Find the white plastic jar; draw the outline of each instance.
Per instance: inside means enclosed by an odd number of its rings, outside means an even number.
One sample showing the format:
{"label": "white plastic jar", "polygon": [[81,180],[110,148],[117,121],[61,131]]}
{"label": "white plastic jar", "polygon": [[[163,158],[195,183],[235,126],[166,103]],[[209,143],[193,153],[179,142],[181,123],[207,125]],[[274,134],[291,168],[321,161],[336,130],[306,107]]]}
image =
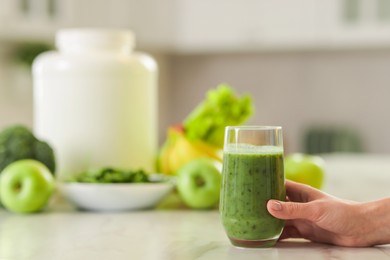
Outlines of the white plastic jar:
{"label": "white plastic jar", "polygon": [[134,44],[134,37],[130,30],[63,29],[56,33],[56,46],[58,51],[49,52],[39,55],[33,65],[34,105],[34,133],[51,144],[55,150],[57,161],[57,176],[61,179],[91,168],[108,167],[117,167],[127,169],[137,169],[141,168],[149,171],[153,170],[157,147],[157,65],[154,59],[146,54],[133,52]]}

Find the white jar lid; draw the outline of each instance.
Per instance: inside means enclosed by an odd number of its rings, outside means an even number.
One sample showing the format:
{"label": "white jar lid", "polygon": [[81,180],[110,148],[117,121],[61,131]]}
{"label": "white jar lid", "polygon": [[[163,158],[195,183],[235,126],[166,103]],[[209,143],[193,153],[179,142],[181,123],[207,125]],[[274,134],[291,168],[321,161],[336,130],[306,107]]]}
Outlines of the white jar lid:
{"label": "white jar lid", "polygon": [[130,52],[134,48],[135,44],[135,37],[132,31],[124,29],[104,29],[82,28],[71,28],[67,29],[63,29],[59,30],[56,34],[56,48],[62,52],[75,52],[98,51],[118,51]]}

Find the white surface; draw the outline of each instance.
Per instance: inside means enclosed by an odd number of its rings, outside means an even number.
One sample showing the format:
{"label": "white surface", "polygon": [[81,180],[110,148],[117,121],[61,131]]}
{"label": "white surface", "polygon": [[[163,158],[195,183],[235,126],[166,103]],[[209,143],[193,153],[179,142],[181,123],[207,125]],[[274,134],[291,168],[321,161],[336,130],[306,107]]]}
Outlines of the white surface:
{"label": "white surface", "polygon": [[[344,259],[363,260],[372,259],[379,260],[390,259],[390,245],[370,248],[348,248],[307,242],[300,240],[292,240],[278,243],[275,248],[265,249],[238,249],[231,246],[222,227],[217,211],[136,211],[113,213],[77,212],[67,204],[54,203],[45,213],[26,216],[13,214],[0,209],[0,259],[10,259],[15,260],[24,259],[35,260],[92,259],[96,260],[103,259],[181,260],[258,259],[286,259],[290,260],[317,259]],[[390,181],[390,157],[338,155],[325,158],[327,164],[328,176],[325,189],[349,198],[370,199],[388,193],[388,185]],[[354,176],[353,182],[349,179]]]}
{"label": "white surface", "polygon": [[362,260],[373,259],[378,260],[390,258],[390,247],[364,248],[345,248],[294,240],[277,244],[275,248],[265,249],[238,249],[231,246],[220,223],[218,211],[140,211],[136,212],[103,214],[83,212],[78,213],[66,210],[53,209],[49,213],[26,216],[13,215],[4,211],[0,211],[0,259],[58,260],[69,259],[73,260],[84,259],[107,259],[180,260],[257,259],[347,259]]}
{"label": "white surface", "polygon": [[61,193],[73,203],[80,208],[99,211],[117,211],[150,208],[154,206],[168,194],[173,188],[175,184],[168,182],[162,183],[149,183],[115,184],[65,183],[60,185]]}

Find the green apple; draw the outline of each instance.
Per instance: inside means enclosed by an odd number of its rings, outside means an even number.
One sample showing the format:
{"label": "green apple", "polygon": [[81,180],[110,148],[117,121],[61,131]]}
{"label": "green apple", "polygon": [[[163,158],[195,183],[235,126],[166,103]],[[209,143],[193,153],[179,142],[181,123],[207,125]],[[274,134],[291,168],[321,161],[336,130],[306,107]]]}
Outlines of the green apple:
{"label": "green apple", "polygon": [[200,158],[188,162],[177,171],[177,187],[179,194],[186,205],[192,208],[201,209],[205,209],[213,207],[219,202],[221,179],[221,173],[216,167],[212,160],[205,158]]}
{"label": "green apple", "polygon": [[285,171],[285,177],[290,180],[302,183],[307,184],[318,189],[320,189],[323,185],[325,172],[324,169],[324,160],[319,156],[303,154],[296,153],[286,156],[284,163]]}
{"label": "green apple", "polygon": [[54,190],[55,182],[53,176],[46,166],[40,162],[35,160],[27,159],[25,160],[19,160],[10,164],[1,172],[0,179],[0,199],[4,207],[13,212],[22,213],[29,213],[38,211],[45,207],[51,196]]}

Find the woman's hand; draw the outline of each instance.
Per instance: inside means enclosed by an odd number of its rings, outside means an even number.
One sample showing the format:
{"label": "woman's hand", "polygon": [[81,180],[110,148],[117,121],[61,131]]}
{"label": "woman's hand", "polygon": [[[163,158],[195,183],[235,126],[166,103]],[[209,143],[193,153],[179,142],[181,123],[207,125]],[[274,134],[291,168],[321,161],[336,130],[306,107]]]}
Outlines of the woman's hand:
{"label": "woman's hand", "polygon": [[290,181],[286,181],[287,202],[283,202],[274,200],[270,200],[267,205],[267,209],[274,217],[286,220],[285,227],[280,239],[293,238],[304,238],[316,242],[326,243],[343,246],[360,247],[390,243],[390,199],[386,199],[365,203],[359,203],[340,199],[332,196],[306,185],[297,183]]}

